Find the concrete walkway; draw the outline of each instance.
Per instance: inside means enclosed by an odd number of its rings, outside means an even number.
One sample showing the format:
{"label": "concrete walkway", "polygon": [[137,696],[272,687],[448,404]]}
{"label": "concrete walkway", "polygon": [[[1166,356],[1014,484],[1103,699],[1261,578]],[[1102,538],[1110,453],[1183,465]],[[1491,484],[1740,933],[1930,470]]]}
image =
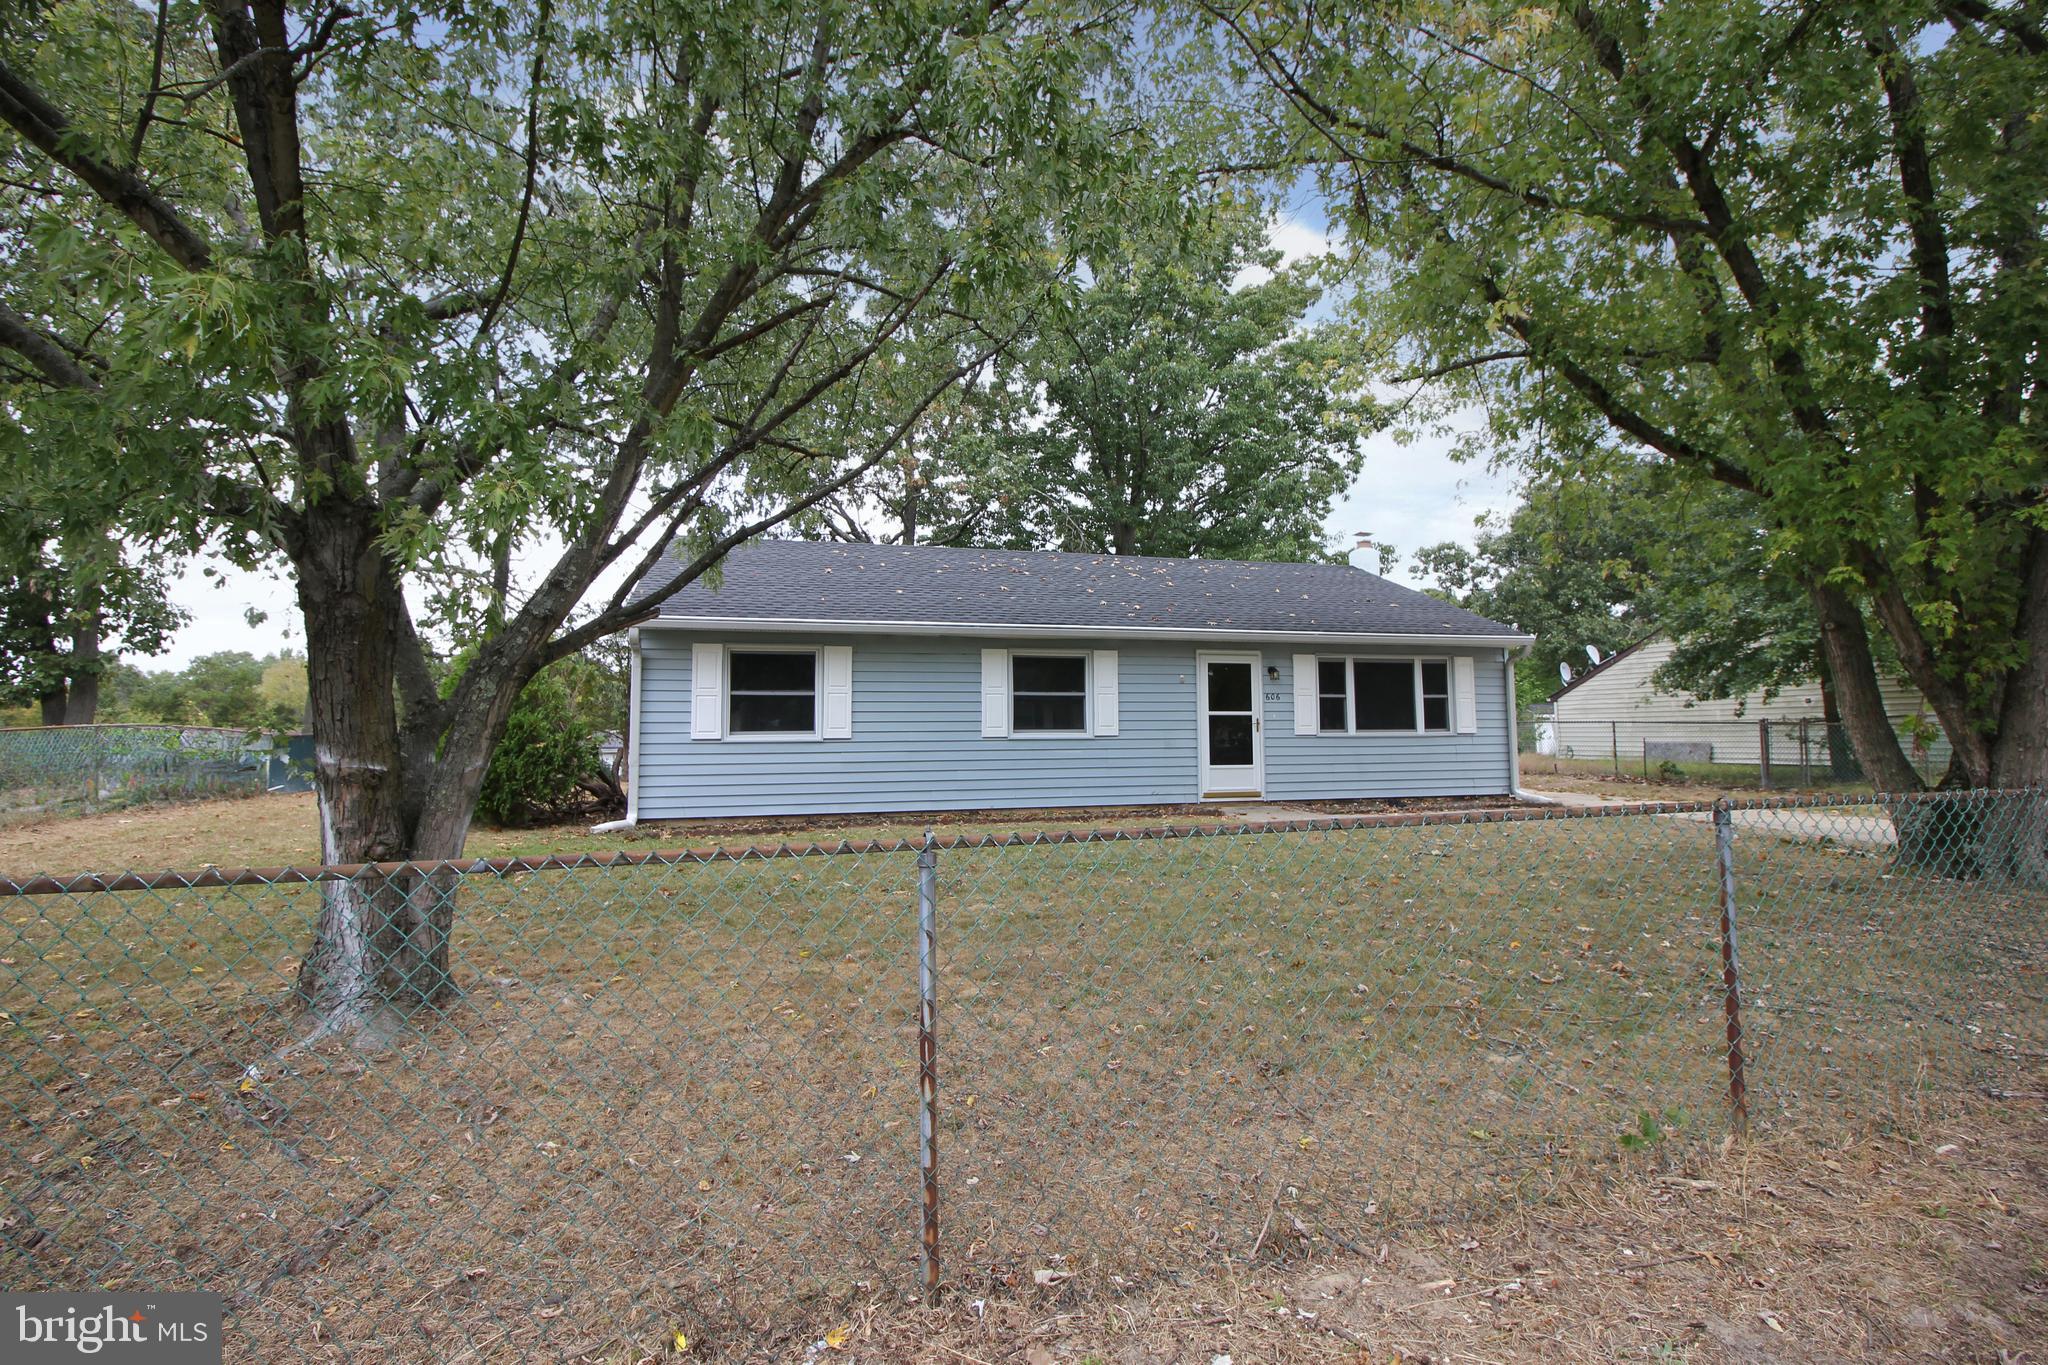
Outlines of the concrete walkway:
{"label": "concrete walkway", "polygon": [[[1846,847],[1877,849],[1895,847],[1898,838],[1889,817],[1876,807],[1837,809],[1794,808],[1733,811],[1731,820],[1738,830],[1747,829],[1791,840],[1830,842]],[[1525,793],[1571,807],[1625,809],[1646,804],[1641,801],[1611,798],[1589,793],[1525,788]],[[1687,812],[1662,818],[1711,823],[1711,812]]]}
{"label": "concrete walkway", "polygon": [[1222,804],[1214,808],[1222,823],[1250,825],[1255,826],[1327,819],[1329,814],[1298,805],[1259,802],[1261,803]]}

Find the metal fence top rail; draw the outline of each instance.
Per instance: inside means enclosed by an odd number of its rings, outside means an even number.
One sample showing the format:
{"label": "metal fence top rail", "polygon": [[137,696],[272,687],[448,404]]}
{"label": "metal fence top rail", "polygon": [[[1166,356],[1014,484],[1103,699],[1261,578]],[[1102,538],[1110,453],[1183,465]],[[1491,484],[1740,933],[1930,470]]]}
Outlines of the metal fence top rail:
{"label": "metal fence top rail", "polygon": [[199,732],[244,735],[263,732],[260,727],[217,726],[166,722],[97,722],[84,724],[69,724],[42,726],[0,726],[0,734],[29,734],[63,732],[89,732],[113,730],[133,730]]}
{"label": "metal fence top rail", "polygon": [[1911,803],[1935,797],[1949,801],[2037,795],[2042,789],[1896,794],[1841,794],[1717,800],[1710,802],[1643,802],[1597,806],[1538,804],[1442,811],[1386,812],[1255,823],[1171,824],[1066,829],[1002,834],[928,834],[923,838],[849,840],[494,858],[233,868],[103,874],[0,876],[0,897],[215,888],[343,881],[411,875],[512,875],[543,872],[692,865],[797,858],[915,853],[924,849],[963,850],[1311,833],[1378,828],[1411,828],[1708,814],[1717,811],[1850,808]]}

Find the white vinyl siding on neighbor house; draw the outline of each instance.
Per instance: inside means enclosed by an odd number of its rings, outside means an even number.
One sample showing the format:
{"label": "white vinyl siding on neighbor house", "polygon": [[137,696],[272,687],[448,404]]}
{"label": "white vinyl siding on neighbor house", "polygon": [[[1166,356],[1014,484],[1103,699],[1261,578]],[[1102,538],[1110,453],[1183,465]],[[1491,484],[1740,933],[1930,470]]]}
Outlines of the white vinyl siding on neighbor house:
{"label": "white vinyl siding on neighbor house", "polygon": [[[705,641],[673,629],[641,633],[641,699],[635,734],[636,814],[641,820],[767,814],[1189,803],[1199,800],[1196,644],[1118,640],[1085,649],[1087,733],[1012,736],[1011,655],[1038,657],[1062,652],[1035,641],[1008,641],[984,650],[982,641],[930,636],[841,636],[831,642],[752,633],[741,640]],[[1255,702],[1264,721],[1266,796],[1275,799],[1506,793],[1510,782],[1502,654],[1494,649],[1450,655],[1454,680],[1463,656],[1475,678],[1473,733],[1293,735],[1291,654],[1264,651]],[[828,654],[845,650],[848,739],[797,743],[783,736],[720,733],[717,744],[691,738],[699,698],[723,709],[727,647],[770,651],[810,649],[818,651],[821,724],[833,720]],[[715,687],[698,687],[700,660],[718,675]]]}
{"label": "white vinyl siding on neighbor house", "polygon": [[[1797,721],[1809,720],[1812,745],[1825,748],[1823,699],[1817,682],[1786,688],[1767,702],[1759,691],[1729,699],[1703,699],[1688,693],[1658,691],[1651,678],[1676,650],[1673,641],[1659,636],[1620,656],[1555,699],[1552,723],[1558,756],[1640,763],[1646,740],[1710,743],[1713,762],[1754,765],[1760,762],[1759,720],[1771,720],[1773,764],[1798,761]],[[1896,723],[1929,710],[1916,690],[1900,679],[1879,677],[1887,715]],[[1945,739],[1937,739],[1924,760],[1938,767],[1947,763],[1949,750]]]}

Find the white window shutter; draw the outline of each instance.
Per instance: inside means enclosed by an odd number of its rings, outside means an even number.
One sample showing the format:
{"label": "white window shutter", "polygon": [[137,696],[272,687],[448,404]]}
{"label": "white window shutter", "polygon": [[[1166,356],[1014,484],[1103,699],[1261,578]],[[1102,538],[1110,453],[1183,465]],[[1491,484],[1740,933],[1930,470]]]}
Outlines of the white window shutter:
{"label": "white window shutter", "polygon": [[981,690],[981,733],[983,737],[1007,737],[1010,732],[1010,680],[1008,651],[1003,649],[983,649],[981,653],[982,667]]}
{"label": "white window shutter", "polygon": [[820,737],[826,739],[852,739],[852,646],[822,646],[819,651]]}
{"label": "white window shutter", "polygon": [[1118,652],[1114,650],[1097,650],[1093,652],[1094,735],[1114,736],[1119,734],[1119,705]]}
{"label": "white window shutter", "polygon": [[1320,716],[1319,676],[1316,656],[1309,654],[1294,654],[1292,658],[1294,705],[1294,733],[1298,735],[1314,735],[1320,731]]}
{"label": "white window shutter", "polygon": [[1452,659],[1452,699],[1455,727],[1458,733],[1472,734],[1477,732],[1478,724],[1474,660],[1468,656],[1457,656]]}
{"label": "white window shutter", "polygon": [[724,738],[724,646],[714,643],[694,643],[692,647],[691,700],[691,739],[696,740],[716,740]]}

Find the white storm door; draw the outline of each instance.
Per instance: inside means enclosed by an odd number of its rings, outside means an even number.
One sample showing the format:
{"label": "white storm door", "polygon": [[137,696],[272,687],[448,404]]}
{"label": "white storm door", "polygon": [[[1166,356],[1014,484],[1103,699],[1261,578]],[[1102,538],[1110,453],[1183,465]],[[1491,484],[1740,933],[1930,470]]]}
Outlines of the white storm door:
{"label": "white storm door", "polygon": [[1200,786],[1202,798],[1246,798],[1263,796],[1263,731],[1259,672],[1260,658],[1255,654],[1220,654],[1198,653]]}

